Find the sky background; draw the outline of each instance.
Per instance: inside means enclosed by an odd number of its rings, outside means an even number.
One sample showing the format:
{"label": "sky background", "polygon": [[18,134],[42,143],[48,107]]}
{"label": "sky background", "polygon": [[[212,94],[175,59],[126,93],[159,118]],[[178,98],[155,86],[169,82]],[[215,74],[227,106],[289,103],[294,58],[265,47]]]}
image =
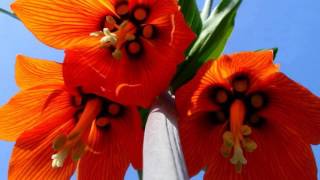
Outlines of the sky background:
{"label": "sky background", "polygon": [[[244,1],[239,10],[234,31],[225,49],[225,53],[232,53],[247,50],[255,50],[265,48],[279,47],[279,51],[276,62],[281,64],[281,70],[293,79],[302,84],[318,95],[320,95],[320,60],[319,56],[320,48],[319,44],[320,40],[320,21],[319,17],[320,13],[320,1],[314,0],[255,0],[253,1]],[[5,103],[12,96],[18,91],[14,79],[14,66],[16,54],[22,54],[34,57],[60,61],[63,59],[63,52],[52,49],[42,44],[34,38],[32,34],[25,29],[21,22],[3,14],[0,14],[0,105]],[[8,162],[14,143],[0,142],[0,180],[6,179]],[[137,179],[136,173],[130,168],[127,173],[125,180],[132,180]],[[13,0],[0,0],[0,8],[9,9],[9,5]],[[320,163],[320,146],[313,147],[318,166]],[[192,180],[198,180],[202,179],[202,173]],[[198,0],[199,7],[203,6],[203,0]]]}

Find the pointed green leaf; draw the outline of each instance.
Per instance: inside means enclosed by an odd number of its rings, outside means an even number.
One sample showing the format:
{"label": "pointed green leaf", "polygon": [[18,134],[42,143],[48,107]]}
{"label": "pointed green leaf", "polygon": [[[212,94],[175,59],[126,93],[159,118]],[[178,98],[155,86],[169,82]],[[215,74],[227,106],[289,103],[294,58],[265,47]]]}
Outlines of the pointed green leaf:
{"label": "pointed green leaf", "polygon": [[192,78],[203,63],[210,59],[215,59],[219,57],[223,51],[226,43],[230,36],[233,30],[235,21],[235,17],[238,9],[241,3],[241,0],[221,0],[217,7],[214,10],[207,20],[204,22],[202,30],[198,38],[192,47],[188,54],[187,60],[182,64],[179,67],[177,74],[172,83],[172,87],[173,91],[179,87]]}
{"label": "pointed green leaf", "polygon": [[208,20],[207,19],[210,15],[212,10],[213,0],[206,0],[203,8],[201,14],[202,21]]}
{"label": "pointed green leaf", "polygon": [[196,3],[196,0],[180,0],[178,1],[181,8],[181,12],[182,12],[186,21],[195,33],[198,35],[200,34],[202,27],[202,21],[200,15],[199,10]]}

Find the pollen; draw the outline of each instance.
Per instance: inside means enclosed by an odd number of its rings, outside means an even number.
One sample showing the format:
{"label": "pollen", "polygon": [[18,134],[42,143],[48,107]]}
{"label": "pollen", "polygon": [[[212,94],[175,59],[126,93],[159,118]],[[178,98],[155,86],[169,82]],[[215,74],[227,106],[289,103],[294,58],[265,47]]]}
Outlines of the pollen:
{"label": "pollen", "polygon": [[66,158],[68,155],[68,150],[63,150],[56,154],[54,154],[51,156],[52,162],[52,167],[55,168],[59,168],[63,167],[64,162]]}

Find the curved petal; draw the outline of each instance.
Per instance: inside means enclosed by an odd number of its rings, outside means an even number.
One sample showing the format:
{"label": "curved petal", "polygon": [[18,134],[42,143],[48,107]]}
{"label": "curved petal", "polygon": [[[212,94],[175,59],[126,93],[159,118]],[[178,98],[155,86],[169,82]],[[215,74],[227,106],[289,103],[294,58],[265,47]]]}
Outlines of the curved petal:
{"label": "curved petal", "polygon": [[69,156],[65,161],[63,167],[58,169],[52,168],[52,161],[51,156],[56,153],[52,148],[52,142],[58,135],[63,134],[67,134],[73,128],[74,124],[72,120],[68,119],[68,114],[59,114],[61,115],[54,118],[49,119],[42,123],[32,129],[25,132],[20,136],[14,148],[12,156],[10,161],[9,172],[9,180],[22,179],[28,179],[32,180],[43,179],[70,179],[76,167],[75,162],[74,164]]}
{"label": "curved petal", "polygon": [[211,118],[210,120],[205,113],[198,113],[186,119],[181,119],[178,121],[179,125],[179,129],[181,142],[186,163],[189,175],[191,177],[197,174],[201,170],[205,168],[213,157],[212,158],[213,154],[218,153],[221,157],[220,153],[220,149],[222,144],[222,134],[224,129],[224,125],[218,125],[210,123]]}
{"label": "curved petal", "polygon": [[[22,91],[15,96],[6,104],[0,108],[0,139],[4,140],[13,141],[24,131],[31,128],[42,120],[41,116],[51,115],[49,114],[55,113],[59,110],[65,110],[69,105],[69,96],[67,93],[63,93],[63,90],[59,89],[51,88],[43,89],[45,88],[35,88]],[[55,97],[55,102],[50,102],[54,99],[50,99],[51,97]],[[48,114],[46,112],[48,108]]]}
{"label": "curved petal", "polygon": [[158,52],[152,44],[148,43],[144,43],[144,53],[140,59],[131,59],[123,53],[123,57],[121,60],[117,60],[112,57],[109,50],[102,48],[93,48],[89,49],[83,48],[66,51],[66,55],[64,69],[64,77],[67,85],[72,87],[83,86],[85,91],[97,93],[119,103],[127,105],[140,105],[147,108],[159,94],[167,89],[176,69],[177,64],[172,57],[163,56],[162,52]]}
{"label": "curved petal", "polygon": [[238,73],[246,72],[253,76],[262,80],[275,73],[279,71],[278,65],[274,64],[273,59],[273,51],[261,51],[257,52],[244,52],[238,53],[231,55],[225,55],[214,61],[204,76],[210,78],[216,79],[221,82],[226,81],[235,74]]}
{"label": "curved petal", "polygon": [[263,180],[278,179],[300,179],[317,180],[317,169],[310,145],[293,132],[288,128],[279,127],[275,124],[268,123],[262,128],[253,131],[252,138],[257,142],[258,147],[254,152],[244,154],[249,164],[243,166],[241,173],[242,174],[236,173],[233,165],[226,159],[217,153],[215,153],[215,157],[209,166],[203,179],[208,179],[244,180],[254,180],[259,179]]}
{"label": "curved petal", "polygon": [[222,85],[229,89],[229,85],[222,80],[215,78],[214,74],[209,74],[208,71],[211,67],[213,62],[208,62],[201,67],[198,71],[195,77],[189,82],[177,90],[175,94],[176,96],[176,106],[179,114],[182,118],[190,115],[197,112],[204,111],[216,110],[219,108],[213,104],[210,100],[208,92],[208,88],[215,85]]}
{"label": "curved petal", "polygon": [[[88,144],[90,148],[81,159],[79,166],[78,176],[80,180],[85,179],[93,179],[100,180],[107,179],[114,180],[123,179],[126,171],[129,165],[130,161],[133,161],[135,167],[142,167],[142,135],[141,137],[142,130],[140,125],[138,134],[136,128],[135,121],[139,120],[141,119],[132,119],[133,117],[128,115],[133,115],[138,118],[136,115],[132,114],[133,109],[129,109],[126,111],[130,111],[124,118],[118,119],[110,119],[111,123],[108,128],[103,129],[99,128],[94,124],[93,124],[88,140]],[[135,162],[136,160],[132,159],[132,147],[136,148],[135,149],[135,156],[139,157],[139,162]]]}
{"label": "curved petal", "polygon": [[289,78],[281,73],[277,73],[258,86],[262,89],[268,94],[270,100],[266,110],[260,113],[267,119],[281,126],[287,126],[291,128],[304,138],[308,143],[315,144],[320,144],[320,98],[315,95],[307,89]]}
{"label": "curved petal", "polygon": [[113,14],[113,6],[109,1],[95,0],[90,1],[86,0],[62,0],[58,1],[46,0],[17,0],[10,6],[13,10],[26,26],[39,40],[48,45],[60,49],[65,49],[73,46],[77,44],[85,44],[90,37],[89,34],[101,30],[101,23],[107,14]]}
{"label": "curved petal", "polygon": [[40,85],[46,85],[44,84],[53,85],[62,85],[64,84],[62,74],[62,65],[58,63],[52,61],[48,61],[39,59],[30,58],[25,56],[19,55],[18,55],[16,60],[16,64],[15,71],[16,82],[19,87],[23,89],[26,89]]}

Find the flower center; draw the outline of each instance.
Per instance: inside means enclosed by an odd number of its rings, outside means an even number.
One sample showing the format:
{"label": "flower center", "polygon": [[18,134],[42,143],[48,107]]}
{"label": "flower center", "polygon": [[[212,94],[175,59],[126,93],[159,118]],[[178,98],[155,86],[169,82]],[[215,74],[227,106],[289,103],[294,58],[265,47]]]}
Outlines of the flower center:
{"label": "flower center", "polygon": [[152,39],[156,37],[157,31],[155,25],[145,24],[145,22],[149,16],[149,8],[144,6],[139,5],[135,7],[130,10],[128,3],[128,1],[119,1],[115,7],[115,11],[118,16],[107,15],[103,21],[102,31],[99,31],[90,33],[90,36],[99,37],[100,39],[101,46],[107,48],[111,53],[112,57],[119,60],[123,57],[124,51],[131,59],[138,58],[143,54],[144,46],[143,46],[141,38],[148,39]]}
{"label": "flower center", "polygon": [[53,142],[53,149],[58,152],[52,156],[52,168],[58,168],[62,167],[65,160],[70,154],[72,160],[77,161],[80,159],[85,152],[87,146],[84,141],[87,137],[88,133],[93,123],[99,128],[103,130],[111,125],[111,119],[119,117],[123,114],[123,107],[118,104],[94,95],[83,95],[81,96],[75,96],[71,98],[72,105],[78,109],[74,116],[77,122],[77,123],[70,133],[66,135],[64,134],[57,136]]}

